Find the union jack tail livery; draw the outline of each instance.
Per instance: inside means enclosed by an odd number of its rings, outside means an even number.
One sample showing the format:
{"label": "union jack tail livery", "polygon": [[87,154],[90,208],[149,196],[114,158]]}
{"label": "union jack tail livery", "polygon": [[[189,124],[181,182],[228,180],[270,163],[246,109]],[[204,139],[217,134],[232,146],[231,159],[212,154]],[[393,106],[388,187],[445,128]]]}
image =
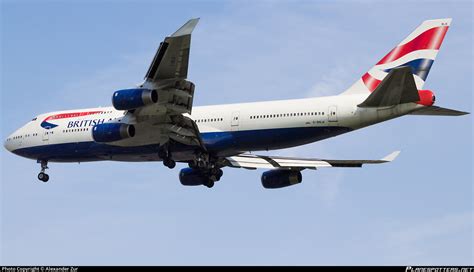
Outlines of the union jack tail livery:
{"label": "union jack tail livery", "polygon": [[367,72],[348,89],[344,94],[366,93],[374,91],[380,83],[388,74],[392,69],[404,66],[411,67],[415,82],[418,90],[422,89],[428,74],[437,54],[452,20],[451,18],[444,19],[426,20],[386,55],[381,59]]}

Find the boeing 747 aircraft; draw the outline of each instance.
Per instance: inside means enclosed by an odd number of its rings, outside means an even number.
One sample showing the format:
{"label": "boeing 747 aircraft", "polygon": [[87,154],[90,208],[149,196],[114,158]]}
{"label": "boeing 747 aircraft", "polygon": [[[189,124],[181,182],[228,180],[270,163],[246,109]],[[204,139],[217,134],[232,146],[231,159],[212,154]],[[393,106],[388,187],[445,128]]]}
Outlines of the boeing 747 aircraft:
{"label": "boeing 747 aircraft", "polygon": [[270,169],[262,174],[261,181],[264,188],[280,188],[301,183],[301,170],[331,167],[360,167],[364,164],[374,164],[390,162],[398,155],[398,151],[378,160],[338,160],[261,156],[248,152],[287,148],[311,143],[405,115],[433,115],[456,116],[468,113],[435,106],[435,94],[431,91],[422,88],[452,20],[442,19],[425,21],[344,92],[336,96],[302,99],[193,107],[195,85],[187,79],[191,34],[199,19],[192,19],[161,43],[142,83],[138,87],[114,91],[112,98],[113,107],[81,109],[40,114],[9,136],[4,143],[5,148],[17,155],[36,160],[42,167],[37,179],[47,183],[49,176],[45,173],[49,162],[82,162],[106,160],[117,161],[162,161],[165,166],[173,169],[177,162],[188,163],[187,167],[180,171],[179,178],[182,185],[204,185],[210,188],[223,176],[222,167],[233,167],[251,169],[263,168]]}

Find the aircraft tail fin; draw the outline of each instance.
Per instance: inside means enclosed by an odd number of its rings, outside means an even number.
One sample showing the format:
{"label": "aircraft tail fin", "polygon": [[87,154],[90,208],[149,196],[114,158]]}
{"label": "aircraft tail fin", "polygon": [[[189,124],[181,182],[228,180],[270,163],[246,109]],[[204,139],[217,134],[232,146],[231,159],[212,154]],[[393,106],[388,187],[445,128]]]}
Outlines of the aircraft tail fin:
{"label": "aircraft tail fin", "polygon": [[450,17],[445,19],[426,20],[401,42],[379,61],[347,90],[341,94],[352,94],[373,92],[388,74],[393,69],[399,67],[406,66],[410,67],[415,80],[417,89],[422,89],[428,74],[437,54],[452,20]]}

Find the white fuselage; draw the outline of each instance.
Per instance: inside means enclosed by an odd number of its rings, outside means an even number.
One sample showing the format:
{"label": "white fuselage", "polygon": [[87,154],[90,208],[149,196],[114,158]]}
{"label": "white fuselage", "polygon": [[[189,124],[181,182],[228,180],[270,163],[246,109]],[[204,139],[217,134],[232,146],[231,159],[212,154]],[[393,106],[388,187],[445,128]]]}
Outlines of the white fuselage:
{"label": "white fuselage", "polygon": [[[410,103],[384,108],[361,108],[356,106],[366,99],[369,94],[354,94],[314,98],[221,105],[194,107],[190,116],[197,124],[204,142],[213,153],[231,155],[247,151],[277,149],[305,144],[334,136],[406,114],[421,106],[415,103]],[[160,130],[154,125],[138,126],[135,137],[105,144],[93,145],[92,128],[96,123],[117,122],[129,123],[134,121],[124,116],[125,111],[118,111],[111,107],[53,112],[42,114],[11,134],[6,140],[4,144],[7,149],[19,155],[34,159],[47,158],[52,161],[78,161],[101,160],[139,161],[160,160],[153,148],[145,150],[145,147],[159,146],[163,139],[160,135]],[[186,160],[186,153],[177,152],[177,160]],[[93,157],[86,156],[87,152],[92,153],[96,152]],[[110,147],[118,147],[117,151]],[[50,123],[53,127],[47,127]]]}

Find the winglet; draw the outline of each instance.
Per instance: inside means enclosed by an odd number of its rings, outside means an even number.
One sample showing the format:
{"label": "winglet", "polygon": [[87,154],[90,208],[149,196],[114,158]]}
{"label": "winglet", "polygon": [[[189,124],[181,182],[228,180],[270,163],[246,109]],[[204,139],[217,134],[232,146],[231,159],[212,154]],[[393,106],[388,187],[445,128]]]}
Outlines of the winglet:
{"label": "winglet", "polygon": [[180,28],[173,34],[172,33],[171,37],[175,37],[187,35],[190,35],[194,29],[198,22],[200,18],[193,18],[195,19],[191,19]]}
{"label": "winglet", "polygon": [[381,160],[386,162],[390,162],[396,159],[396,158],[400,153],[400,151],[395,151],[390,154],[381,159]]}

